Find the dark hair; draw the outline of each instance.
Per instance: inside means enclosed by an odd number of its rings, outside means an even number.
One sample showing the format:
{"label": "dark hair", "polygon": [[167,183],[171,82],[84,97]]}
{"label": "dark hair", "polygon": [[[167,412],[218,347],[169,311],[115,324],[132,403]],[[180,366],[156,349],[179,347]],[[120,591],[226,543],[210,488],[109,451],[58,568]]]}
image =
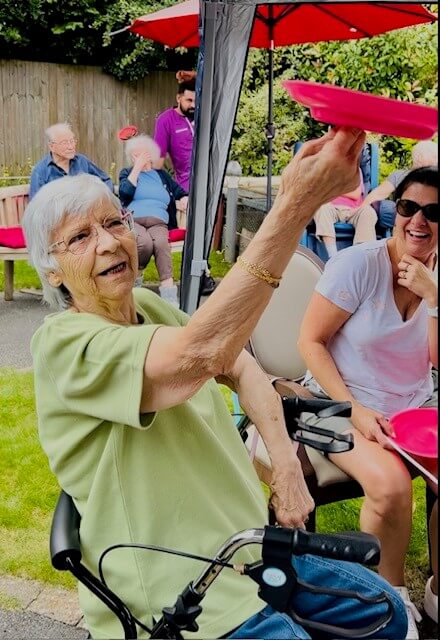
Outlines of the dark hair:
{"label": "dark hair", "polygon": [[438,189],[438,167],[434,166],[423,167],[412,170],[407,175],[398,185],[394,194],[395,200],[400,199],[405,191],[410,185],[415,183],[433,187]]}
{"label": "dark hair", "polygon": [[192,79],[185,81],[178,84],[178,88],[177,93],[178,95],[182,95],[185,91],[189,91],[194,92],[195,90],[195,79]]}

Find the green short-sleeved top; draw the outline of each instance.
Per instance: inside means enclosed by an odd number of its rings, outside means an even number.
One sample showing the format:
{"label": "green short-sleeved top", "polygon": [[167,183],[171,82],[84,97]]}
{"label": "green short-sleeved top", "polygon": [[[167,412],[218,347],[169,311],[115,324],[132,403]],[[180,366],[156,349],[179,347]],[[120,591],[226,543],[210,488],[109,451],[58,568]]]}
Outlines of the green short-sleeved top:
{"label": "green short-sleeved top", "polygon": [[[178,406],[152,414],[139,415],[144,363],[151,338],[158,327],[184,325],[187,317],[164,302],[154,293],[139,289],[134,291],[137,313],[145,321],[139,325],[119,326],[93,314],[64,312],[48,316],[33,338],[31,347],[34,360],[36,397],[40,439],[53,471],[63,489],[73,497],[82,517],[80,533],[84,561],[96,575],[98,556],[111,544],[138,542],[212,556],[228,537],[241,530],[265,526],[267,509],[260,484],[215,381],[209,381],[188,401]],[[104,568],[107,584],[124,600],[135,615],[150,626],[152,615],[158,618],[163,607],[173,604],[176,596],[188,582],[196,578],[204,567],[203,563],[153,552],[127,550],[114,551],[105,559]],[[199,632],[187,637],[218,638],[239,625],[265,605],[257,596],[254,582],[225,568],[204,599]],[[94,596],[80,586],[80,600],[88,628],[93,638],[116,638],[122,635],[120,623]],[[261,549],[255,546],[243,549],[236,557],[237,561],[251,561],[259,557]]]}

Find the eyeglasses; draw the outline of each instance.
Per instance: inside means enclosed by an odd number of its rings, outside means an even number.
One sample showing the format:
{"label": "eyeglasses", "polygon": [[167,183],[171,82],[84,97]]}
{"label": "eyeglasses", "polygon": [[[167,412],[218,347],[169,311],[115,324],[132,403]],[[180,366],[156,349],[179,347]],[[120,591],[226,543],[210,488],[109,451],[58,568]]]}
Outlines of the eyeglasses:
{"label": "eyeglasses", "polygon": [[434,223],[438,223],[439,205],[438,203],[432,203],[422,206],[415,201],[404,199],[398,199],[396,202],[396,212],[403,217],[409,218],[416,214],[420,210],[426,219]]}
{"label": "eyeglasses", "polygon": [[75,146],[77,143],[77,138],[70,138],[72,139],[68,139],[59,141],[51,141],[51,144],[53,144],[63,148],[66,148],[70,146]]}
{"label": "eyeglasses", "polygon": [[50,245],[48,252],[50,254],[60,247],[62,252],[69,252],[74,255],[80,255],[85,253],[97,244],[98,234],[98,226],[117,239],[127,236],[134,233],[134,223],[131,211],[121,210],[119,216],[117,213],[107,216],[101,224],[92,226],[88,226],[71,232],[67,237]]}

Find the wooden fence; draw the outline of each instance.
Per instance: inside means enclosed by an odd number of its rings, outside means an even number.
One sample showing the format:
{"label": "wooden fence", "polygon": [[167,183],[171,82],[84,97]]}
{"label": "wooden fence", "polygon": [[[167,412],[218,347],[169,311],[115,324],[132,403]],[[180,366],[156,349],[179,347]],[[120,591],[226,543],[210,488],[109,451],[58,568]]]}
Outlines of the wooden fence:
{"label": "wooden fence", "polygon": [[134,124],[144,133],[153,134],[155,115],[174,103],[177,85],[174,72],[155,72],[136,82],[121,82],[103,73],[99,67],[66,65],[12,60],[0,60],[0,173],[3,165],[13,169],[19,166],[32,165],[48,151],[44,133],[48,126],[57,122],[69,122],[78,138],[78,151],[87,155],[107,172],[114,166],[116,173],[124,166],[123,145],[117,138],[117,130],[128,124]]}

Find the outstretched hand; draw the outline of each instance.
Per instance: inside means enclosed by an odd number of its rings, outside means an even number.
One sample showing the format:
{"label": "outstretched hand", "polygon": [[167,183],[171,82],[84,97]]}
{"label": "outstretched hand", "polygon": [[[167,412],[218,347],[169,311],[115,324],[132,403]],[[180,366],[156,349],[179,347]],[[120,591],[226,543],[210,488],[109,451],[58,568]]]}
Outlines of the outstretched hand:
{"label": "outstretched hand", "polygon": [[306,142],[283,171],[277,199],[301,199],[306,198],[314,203],[316,208],[338,196],[356,189],[359,183],[359,173],[360,155],[366,139],[365,132],[352,128],[342,127],[332,129],[319,139]]}

